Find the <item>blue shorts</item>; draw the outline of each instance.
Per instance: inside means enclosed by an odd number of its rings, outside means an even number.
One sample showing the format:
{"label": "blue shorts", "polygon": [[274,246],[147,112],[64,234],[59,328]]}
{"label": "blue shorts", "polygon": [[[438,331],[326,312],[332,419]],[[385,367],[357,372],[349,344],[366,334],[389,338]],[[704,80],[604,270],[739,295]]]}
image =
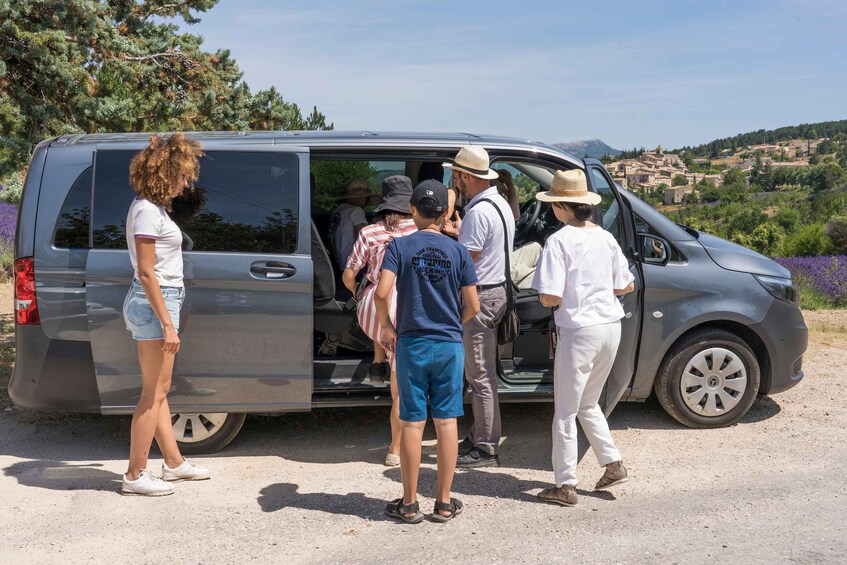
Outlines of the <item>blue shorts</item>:
{"label": "blue shorts", "polygon": [[451,342],[419,337],[409,337],[399,336],[396,348],[396,361],[400,406],[400,419],[409,422],[423,421],[427,420],[427,401],[429,401],[433,418],[444,419],[460,417],[464,415],[462,398],[463,390],[464,348],[462,342]]}
{"label": "blue shorts", "polygon": [[[160,340],[164,338],[162,325],[156,316],[146,296],[140,281],[134,279],[125,299],[123,307],[123,314],[127,329],[132,333],[133,340]],[[177,332],[179,328],[180,311],[185,295],[184,287],[172,287],[162,286],[161,289],[165,304]]]}

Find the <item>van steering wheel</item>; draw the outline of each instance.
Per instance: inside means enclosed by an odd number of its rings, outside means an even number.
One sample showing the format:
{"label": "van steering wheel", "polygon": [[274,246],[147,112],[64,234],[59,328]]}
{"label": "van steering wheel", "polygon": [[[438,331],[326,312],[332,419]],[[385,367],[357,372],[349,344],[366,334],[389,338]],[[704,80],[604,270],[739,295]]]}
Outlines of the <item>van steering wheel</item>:
{"label": "van steering wheel", "polygon": [[523,205],[520,210],[521,214],[516,223],[515,232],[515,243],[522,242],[531,232],[534,229],[543,208],[543,203],[533,197],[531,200]]}

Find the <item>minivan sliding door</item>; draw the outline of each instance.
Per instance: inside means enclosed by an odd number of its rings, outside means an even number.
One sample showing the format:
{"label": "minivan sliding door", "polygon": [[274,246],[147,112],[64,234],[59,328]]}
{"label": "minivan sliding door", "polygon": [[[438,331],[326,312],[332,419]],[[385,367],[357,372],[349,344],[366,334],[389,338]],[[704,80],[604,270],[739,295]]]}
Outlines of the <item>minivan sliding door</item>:
{"label": "minivan sliding door", "polygon": [[[308,149],[273,145],[239,145],[207,142],[195,191],[174,202],[171,215],[183,232],[183,250],[186,297],[180,317],[181,350],[177,356],[169,402],[173,412],[274,412],[310,409],[312,389],[313,314],[308,161]],[[135,195],[128,182],[128,162],[141,147],[120,150],[109,144],[97,150],[94,166],[91,247],[86,266],[86,289],[88,325],[103,413],[131,413],[139,398],[141,381],[135,345],[123,322],[122,306],[132,275],[125,237],[126,212]]]}

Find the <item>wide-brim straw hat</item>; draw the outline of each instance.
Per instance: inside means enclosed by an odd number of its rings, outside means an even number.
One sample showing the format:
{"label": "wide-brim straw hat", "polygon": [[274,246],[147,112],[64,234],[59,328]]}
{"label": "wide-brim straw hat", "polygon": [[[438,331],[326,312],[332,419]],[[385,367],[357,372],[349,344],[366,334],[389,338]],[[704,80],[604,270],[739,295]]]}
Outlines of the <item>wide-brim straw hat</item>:
{"label": "wide-brim straw hat", "polygon": [[378,213],[382,211],[392,211],[405,214],[410,214],[410,201],[413,191],[412,183],[409,177],[401,175],[394,175],[383,180],[382,185],[382,195],[380,204],[375,208],[374,213]]}
{"label": "wide-brim straw hat", "polygon": [[344,201],[357,198],[367,198],[368,200],[366,206],[369,206],[375,204],[380,201],[380,196],[371,192],[369,186],[365,181],[357,180],[352,180],[346,187],[346,193],[337,198],[338,201]]}
{"label": "wide-brim straw hat", "polygon": [[594,205],[600,203],[601,197],[599,194],[588,191],[588,189],[585,173],[579,169],[564,171],[556,171],[549,191],[541,192],[536,195],[536,199],[543,202],[559,202]]}
{"label": "wide-brim straw hat", "polygon": [[477,146],[465,146],[460,149],[456,156],[451,162],[442,164],[446,168],[467,173],[473,176],[483,179],[494,179],[498,178],[498,173],[494,170],[490,168],[490,162],[488,153],[484,148]]}

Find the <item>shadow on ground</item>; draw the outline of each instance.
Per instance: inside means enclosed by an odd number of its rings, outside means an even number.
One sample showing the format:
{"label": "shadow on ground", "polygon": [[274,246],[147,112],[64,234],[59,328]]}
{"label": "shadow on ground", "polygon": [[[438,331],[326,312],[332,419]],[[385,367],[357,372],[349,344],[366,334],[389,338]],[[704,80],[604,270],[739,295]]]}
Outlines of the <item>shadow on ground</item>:
{"label": "shadow on ground", "polygon": [[6,467],[2,472],[7,476],[15,478],[21,485],[38,488],[63,491],[86,490],[103,491],[116,490],[116,485],[120,483],[122,475],[101,469],[103,464],[70,464],[64,461],[46,460],[32,460],[19,462]]}
{"label": "shadow on ground", "polygon": [[[107,417],[95,415],[46,414],[15,410],[0,413],[0,455],[32,460],[13,464],[2,471],[27,486],[65,490],[77,488],[103,488],[104,479],[114,480],[120,476],[86,465],[72,465],[76,461],[119,460],[126,458],[129,447],[129,417]],[[338,464],[352,462],[363,462],[381,465],[389,439],[387,407],[325,409],[276,417],[250,416],[236,440],[215,457],[277,456],[287,460],[317,464]],[[504,404],[502,408],[504,439],[501,449],[501,461],[505,468],[550,470],[552,405],[543,403],[526,404]],[[683,427],[668,416],[654,400],[636,404],[620,404],[610,418],[611,431],[630,429],[671,429],[688,433],[707,433]],[[473,486],[475,473],[485,473],[484,490],[503,497],[545,486],[540,484],[509,484],[510,474],[485,471],[458,471],[472,479],[461,483]],[[780,411],[779,404],[768,397],[759,399],[738,426],[769,419]],[[297,500],[296,488],[276,485],[263,494],[268,508],[277,505],[279,500]],[[423,464],[435,464],[434,446],[424,446]],[[586,438],[579,433],[579,458],[585,456],[588,449]],[[421,474],[422,485],[434,480],[434,470],[428,469]],[[424,440],[435,440],[435,433],[430,421],[425,431]],[[468,416],[460,421],[460,434],[466,434],[470,423]],[[386,476],[399,480],[399,472],[387,471]],[[41,475],[39,469],[47,472],[49,479]],[[70,469],[65,476],[58,469]],[[466,491],[484,496],[486,492]]]}

